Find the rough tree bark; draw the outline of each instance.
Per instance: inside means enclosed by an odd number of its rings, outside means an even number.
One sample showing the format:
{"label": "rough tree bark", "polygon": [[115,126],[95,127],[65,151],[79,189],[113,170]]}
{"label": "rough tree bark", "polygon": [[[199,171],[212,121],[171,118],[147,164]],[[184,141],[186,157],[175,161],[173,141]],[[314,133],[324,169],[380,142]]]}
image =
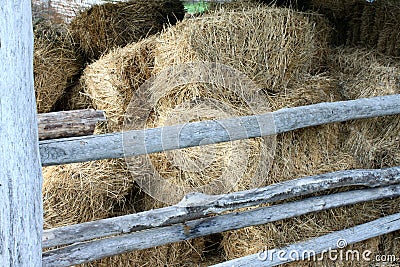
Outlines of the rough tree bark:
{"label": "rough tree bark", "polygon": [[42,266],[41,259],[42,249],[41,245],[42,227],[42,199],[41,188],[42,184],[41,165],[39,154],[38,134],[35,98],[33,84],[33,40],[31,10],[31,2],[27,0],[0,0],[0,7],[0,155],[0,266]]}

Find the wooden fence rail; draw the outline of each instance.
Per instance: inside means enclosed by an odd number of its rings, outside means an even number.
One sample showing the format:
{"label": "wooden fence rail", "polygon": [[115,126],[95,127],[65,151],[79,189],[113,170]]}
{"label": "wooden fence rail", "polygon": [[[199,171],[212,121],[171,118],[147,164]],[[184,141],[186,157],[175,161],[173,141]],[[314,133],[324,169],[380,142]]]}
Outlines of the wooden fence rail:
{"label": "wooden fence rail", "polygon": [[[292,108],[283,109],[266,114],[219,120],[195,122],[181,125],[130,131],[123,133],[119,133],[40,141],[40,153],[43,166],[71,163],[113,158],[122,158],[126,156],[133,156],[189,147],[198,146],[202,140],[210,140],[207,144],[224,142],[263,136],[267,136],[302,128],[336,122],[396,114],[400,114],[400,94],[347,101],[332,102]],[[246,131],[234,131],[242,128]]]}
{"label": "wooden fence rail", "polygon": [[[350,191],[317,197],[313,197],[302,200],[240,212],[234,212],[227,214],[187,221],[169,226],[160,227],[107,238],[74,244],[64,247],[44,252],[43,255],[43,266],[68,266],[93,261],[101,258],[115,255],[135,250],[140,250],[166,244],[190,239],[245,227],[264,224],[276,221],[295,217],[314,212],[355,204],[362,202],[395,197],[400,196],[400,184],[383,187]],[[398,221],[396,227],[400,228],[400,221]]]}
{"label": "wooden fence rail", "polygon": [[107,121],[104,112],[91,109],[87,109],[85,110],[80,110],[66,111],[54,112],[38,114],[38,122],[39,140],[53,139],[57,138],[77,136],[92,135],[97,122]]}
{"label": "wooden fence rail", "polygon": [[[181,202],[174,206],[118,217],[47,230],[43,233],[43,248],[62,246],[43,253],[43,266],[68,266],[88,262],[105,257],[136,250],[143,249],[235,229],[277,221],[306,214],[363,202],[400,196],[400,166],[381,170],[348,170],[297,179],[257,189],[216,196],[195,193],[187,195]],[[342,121],[398,114],[400,113],[400,95],[387,96],[320,104],[280,110],[266,114],[211,121],[204,121],[166,127],[131,131],[120,133],[40,141],[40,151],[44,166],[50,165],[138,155],[196,146],[204,139],[212,140],[209,144],[263,136],[268,136],[301,128]],[[280,201],[340,187],[361,186],[371,187],[368,189],[356,190],[310,198],[266,207],[261,206],[247,211],[235,212],[236,209]],[[389,229],[400,229],[400,220]],[[246,130],[234,132],[238,128]],[[359,236],[359,240],[366,238]]]}
{"label": "wooden fence rail", "polygon": [[[345,241],[348,245],[363,241],[368,239],[400,230],[400,213],[392,215],[388,216],[351,228],[335,232],[307,241],[290,245],[286,247],[278,249],[264,251],[260,254],[255,254],[232,260],[211,266],[209,267],[266,267],[275,266],[293,261],[295,260],[288,256],[290,252],[298,253],[300,256],[305,255],[305,260],[310,259],[316,262],[315,255],[326,252],[330,249],[334,250],[338,248],[338,240]],[[277,250],[286,252],[283,257],[279,257],[276,255]],[[389,262],[383,263],[385,266],[395,266]],[[363,251],[357,251],[358,252],[361,260]],[[366,257],[371,257],[372,255],[365,254]],[[373,264],[374,258],[369,258]],[[338,253],[331,255],[338,257]],[[351,259],[356,253],[348,257]]]}
{"label": "wooden fence rail", "polygon": [[396,184],[400,184],[400,167],[395,167],[391,168],[378,170],[355,170],[341,171],[296,179],[276,184],[261,188],[222,195],[215,195],[193,194],[189,195],[176,205],[154,210],[112,218],[46,230],[43,234],[43,247],[46,248],[86,241],[97,238],[102,238],[113,235],[130,233],[136,231],[179,223],[183,223],[188,220],[203,218],[220,213],[237,209],[285,200],[295,197],[303,196],[318,192],[341,187],[356,186],[376,187]]}

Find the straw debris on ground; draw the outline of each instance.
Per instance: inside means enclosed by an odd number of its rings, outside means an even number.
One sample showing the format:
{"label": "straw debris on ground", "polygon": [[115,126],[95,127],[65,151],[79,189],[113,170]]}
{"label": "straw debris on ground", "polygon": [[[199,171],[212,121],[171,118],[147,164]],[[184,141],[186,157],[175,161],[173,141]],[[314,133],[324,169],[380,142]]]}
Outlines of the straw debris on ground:
{"label": "straw debris on ground", "polygon": [[39,113],[51,112],[55,104],[65,92],[69,86],[73,85],[77,77],[80,73],[83,67],[83,63],[81,58],[74,48],[74,42],[69,32],[65,26],[53,24],[49,21],[45,20],[38,20],[34,25],[34,82],[37,105],[37,109]]}
{"label": "straw debris on ground", "polygon": [[78,41],[80,49],[89,60],[96,60],[103,54],[115,47],[122,47],[130,43],[138,41],[160,31],[169,24],[174,24],[179,20],[183,19],[184,15],[184,8],[181,0],[155,0],[151,1],[141,0],[136,0],[127,2],[109,3],[101,5],[96,5],[76,16],[70,24],[70,28],[74,37]]}

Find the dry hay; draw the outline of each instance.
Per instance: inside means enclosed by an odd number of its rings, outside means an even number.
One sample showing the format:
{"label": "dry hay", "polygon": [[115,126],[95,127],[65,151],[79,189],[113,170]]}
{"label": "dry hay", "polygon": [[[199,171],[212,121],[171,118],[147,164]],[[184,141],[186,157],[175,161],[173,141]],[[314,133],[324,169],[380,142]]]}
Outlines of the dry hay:
{"label": "dry hay", "polygon": [[193,241],[186,241],[157,247],[118,255],[111,257],[102,259],[91,263],[83,264],[80,266],[95,267],[125,267],[129,266],[140,267],[158,267],[169,266],[173,267],[188,266],[198,266],[202,262],[201,257],[202,250],[203,248],[201,240],[197,239]]}
{"label": "dry hay", "polygon": [[73,84],[76,77],[80,73],[83,64],[81,59],[75,50],[73,41],[67,29],[61,25],[53,25],[50,21],[40,20],[34,26],[34,69],[35,89],[38,113],[42,113],[51,111],[54,105],[63,94],[68,87]]}
{"label": "dry hay", "polygon": [[326,31],[317,30],[309,16],[287,9],[267,7],[260,7],[250,9],[217,11],[204,16],[184,21],[170,28],[160,36],[156,53],[155,69],[158,71],[168,67],[194,61],[209,62],[220,62],[243,72],[261,87],[269,90],[284,91],[288,83],[310,70],[320,69],[321,56],[327,48],[325,41]]}
{"label": "dry hay", "polygon": [[[187,241],[184,241],[160,246],[142,250],[130,252],[110,257],[105,258],[79,266],[96,267],[120,267],[133,266],[137,267],[158,266],[200,266],[198,265],[204,261],[203,252],[205,248],[205,238],[198,238]],[[114,216],[130,214],[143,211],[165,207],[166,205],[153,199],[135,186],[127,200],[124,207],[118,212],[120,214],[113,214]]]}
{"label": "dry hay", "polygon": [[225,2],[213,2],[211,1],[209,5],[209,11],[226,10],[245,10],[250,8],[254,8],[260,5],[256,2],[258,1],[250,0],[233,0],[235,1]]}
{"label": "dry hay", "polygon": [[[400,94],[400,72],[399,65],[394,63],[390,58],[383,57],[367,51],[358,49],[342,49],[338,48],[332,56],[331,66],[334,74],[340,82],[341,88],[341,92],[345,99],[353,99],[386,95],[395,94]],[[368,119],[346,123],[348,130],[348,138],[346,142],[346,147],[353,153],[364,168],[382,168],[400,165],[400,115]]]}
{"label": "dry hay", "polygon": [[360,34],[362,21],[360,19],[364,9],[368,4],[365,0],[306,0],[304,4],[306,8],[308,8],[318,12],[326,16],[334,27],[335,33],[332,42],[334,45],[353,44],[358,44],[360,40]]}
{"label": "dry hay", "polygon": [[[269,111],[267,98],[253,82],[237,72],[224,66],[197,62],[168,69],[160,73],[137,92],[127,110],[127,114],[131,114],[127,121],[126,130],[160,127],[204,120],[211,120],[264,113]],[[257,138],[252,139],[222,143],[153,154],[148,156],[137,156],[127,159],[129,167],[135,179],[148,194],[165,203],[174,204],[181,200],[184,195],[193,191],[197,191],[209,194],[215,194],[252,188],[263,183],[263,178],[268,171],[273,150],[273,138]],[[239,132],[240,128],[229,130]],[[206,137],[203,141],[208,142]],[[215,137],[210,135],[210,139]]]}
{"label": "dry hay", "polygon": [[400,7],[398,1],[394,0],[378,0],[368,4],[365,8],[361,18],[362,23],[361,30],[361,44],[370,47],[377,48],[378,52],[391,56],[400,57],[400,42],[398,34],[400,30]]}
{"label": "dry hay", "polygon": [[82,79],[84,90],[92,100],[93,104],[95,108],[106,112],[108,129],[110,131],[116,131],[121,130],[124,119],[124,114],[127,106],[132,98],[134,91],[138,89],[142,83],[152,76],[154,61],[153,51],[154,49],[154,38],[149,38],[136,43],[131,44],[123,48],[117,48],[90,65],[85,69]]}
{"label": "dry hay", "polygon": [[[265,248],[274,249],[297,242],[302,241],[338,230],[350,227],[381,217],[384,213],[389,211],[393,212],[397,201],[375,201],[316,213],[299,217],[224,233],[224,240],[222,244],[228,259],[238,258],[252,253],[256,253]],[[268,179],[269,184],[275,183],[302,177],[335,171],[359,168],[359,164],[353,156],[340,148],[343,140],[341,124],[336,123],[327,125],[302,129],[278,135],[275,157]],[[341,98],[337,91],[337,84],[334,79],[330,79],[322,76],[313,76],[290,85],[290,89],[287,94],[278,94],[271,98],[273,110],[284,107],[291,107],[329,101],[337,101]],[[367,247],[375,253],[379,252],[379,238],[366,241],[354,246],[358,248]],[[316,263],[316,266],[331,266],[332,262],[327,259],[325,261]],[[313,266],[308,262],[296,262],[290,266]],[[349,262],[343,262],[342,266],[349,266]],[[331,194],[339,190],[331,190]]]}
{"label": "dry hay", "polygon": [[134,1],[114,3],[109,3],[101,5],[96,5],[76,16],[71,23],[70,27],[74,37],[79,43],[80,48],[89,60],[93,60],[97,59],[104,53],[115,47],[122,47],[130,43],[138,41],[143,38],[161,31],[165,25],[169,23],[174,24],[179,20],[183,19],[184,15],[184,8],[181,0],[156,0],[152,1],[142,0],[134,0]]}
{"label": "dry hay", "polygon": [[113,209],[117,204],[125,201],[125,197],[133,186],[133,181],[122,160],[102,160],[93,162],[77,163],[43,168],[43,175],[44,179],[43,190],[44,212],[45,228],[51,228],[85,222],[108,217],[113,213]]}
{"label": "dry hay", "polygon": [[63,96],[60,98],[55,107],[56,110],[73,110],[86,109],[93,108],[93,104],[91,99],[84,91],[81,82],[78,82],[77,84],[67,89]]}

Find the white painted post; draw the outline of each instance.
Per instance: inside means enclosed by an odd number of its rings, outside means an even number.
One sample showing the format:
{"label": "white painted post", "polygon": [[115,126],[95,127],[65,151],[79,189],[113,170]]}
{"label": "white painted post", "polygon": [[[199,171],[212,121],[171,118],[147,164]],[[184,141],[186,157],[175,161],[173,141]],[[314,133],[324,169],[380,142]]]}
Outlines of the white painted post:
{"label": "white painted post", "polygon": [[0,7],[0,266],[42,266],[41,256],[42,252],[41,241],[43,222],[42,195],[41,191],[42,185],[41,164],[39,156],[38,135],[36,109],[33,81],[33,38],[30,0],[0,0]]}

